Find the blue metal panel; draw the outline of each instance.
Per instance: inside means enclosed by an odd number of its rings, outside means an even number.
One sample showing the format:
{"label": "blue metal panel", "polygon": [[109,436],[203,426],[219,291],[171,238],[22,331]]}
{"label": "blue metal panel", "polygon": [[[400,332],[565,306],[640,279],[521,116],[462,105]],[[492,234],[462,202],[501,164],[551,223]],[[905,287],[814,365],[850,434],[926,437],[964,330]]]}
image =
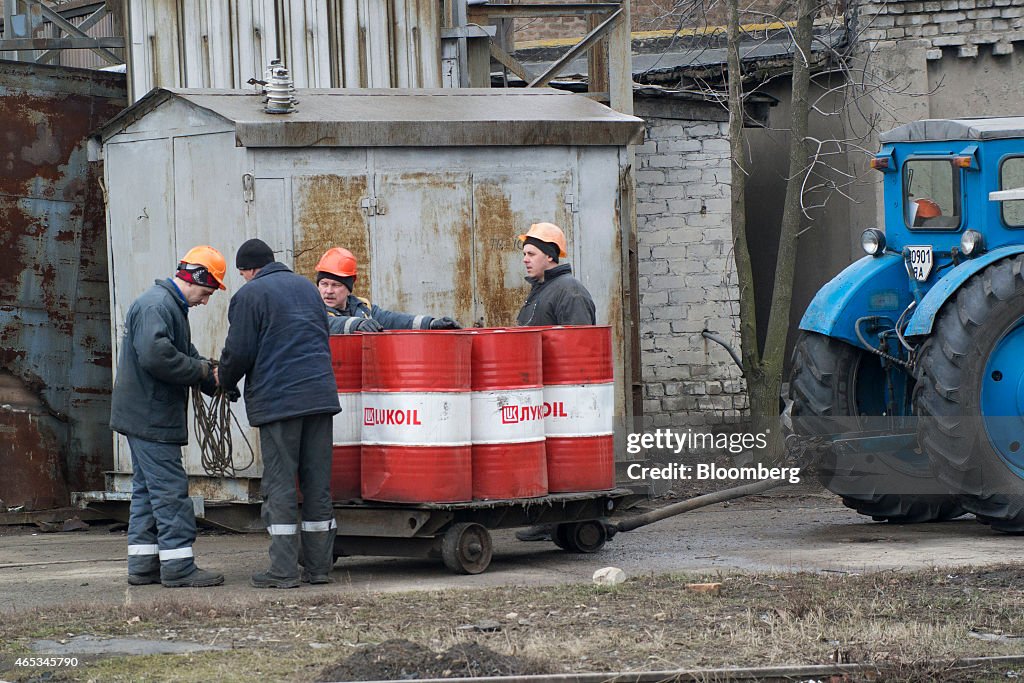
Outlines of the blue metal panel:
{"label": "blue metal panel", "polygon": [[952,269],[935,284],[924,297],[914,313],[905,332],[906,336],[923,335],[930,334],[936,314],[942,306],[960,287],[969,278],[987,266],[1001,259],[1024,252],[1024,244],[1005,246],[991,251],[979,257],[967,261]]}
{"label": "blue metal panel", "polygon": [[901,255],[887,253],[879,257],[865,256],[849,266],[820,290],[810,304],[800,324],[800,329],[819,333],[847,341],[860,347],[854,328],[856,320],[866,315],[889,317],[894,322],[912,299],[909,288],[909,281]]}

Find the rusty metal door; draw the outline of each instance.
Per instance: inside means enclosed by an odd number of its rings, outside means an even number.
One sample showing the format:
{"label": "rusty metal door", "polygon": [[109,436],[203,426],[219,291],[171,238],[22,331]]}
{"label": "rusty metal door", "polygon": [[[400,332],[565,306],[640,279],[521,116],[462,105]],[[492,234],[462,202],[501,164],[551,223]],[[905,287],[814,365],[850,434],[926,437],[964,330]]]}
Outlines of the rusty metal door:
{"label": "rusty metal door", "polygon": [[437,316],[451,316],[466,322],[474,319],[472,290],[465,284],[471,281],[473,266],[473,219],[471,174],[456,172],[409,172],[405,173],[380,173],[375,176],[376,199],[370,232],[374,303],[388,310]]}
{"label": "rusty metal door", "polygon": [[473,174],[474,270],[472,284],[475,317],[474,322],[488,327],[513,325],[529,291],[522,262],[522,253],[515,236],[526,232],[531,224],[537,222],[553,222],[563,228],[571,251],[574,246],[573,214],[571,201],[574,196],[574,181],[572,172],[548,172],[481,174]]}
{"label": "rusty metal door", "polygon": [[368,204],[369,190],[369,179],[366,174],[350,175],[323,174],[292,177],[294,224],[294,271],[313,279],[315,275],[315,267],[321,255],[330,247],[343,247],[353,252],[360,264],[357,287],[360,296],[371,296],[373,283],[370,271],[366,266],[370,256],[368,215],[362,204]]}

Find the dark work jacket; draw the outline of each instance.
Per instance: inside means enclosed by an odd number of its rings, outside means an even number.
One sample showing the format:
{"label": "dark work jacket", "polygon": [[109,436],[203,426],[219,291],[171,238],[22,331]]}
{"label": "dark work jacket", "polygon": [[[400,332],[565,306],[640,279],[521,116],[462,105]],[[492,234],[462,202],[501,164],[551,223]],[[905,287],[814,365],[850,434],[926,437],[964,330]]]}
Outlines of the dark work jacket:
{"label": "dark work jacket", "polygon": [[409,329],[429,329],[430,325],[434,318],[426,315],[417,315],[388,311],[359,297],[349,294],[344,310],[327,306],[328,321],[331,334],[345,334],[353,332],[355,324],[362,319],[371,318],[381,325],[385,330]]}
{"label": "dark work jacket", "polygon": [[229,329],[220,360],[219,377],[225,392],[232,389],[245,376],[244,395],[249,425],[258,426],[285,419],[323,413],[334,414],[340,411],[328,340],[328,329],[322,300],[316,287],[307,279],[294,273],[282,263],[272,262],[263,268],[232,297],[228,311]]}
{"label": "dark work jacket", "polygon": [[188,307],[177,287],[169,280],[157,280],[154,285],[132,303],[125,317],[125,328],[112,395],[110,427],[119,433],[155,442],[184,445],[188,442],[187,413],[188,387],[202,383],[207,392],[212,392],[213,384],[209,361],[201,357],[191,342],[191,333],[187,317]]}
{"label": "dark work jacket", "polygon": [[532,286],[530,293],[517,318],[517,326],[568,325],[596,325],[596,307],[591,295],[583,285],[571,275],[571,265],[566,263],[558,265],[545,272],[545,277],[543,281],[530,277],[525,278]]}

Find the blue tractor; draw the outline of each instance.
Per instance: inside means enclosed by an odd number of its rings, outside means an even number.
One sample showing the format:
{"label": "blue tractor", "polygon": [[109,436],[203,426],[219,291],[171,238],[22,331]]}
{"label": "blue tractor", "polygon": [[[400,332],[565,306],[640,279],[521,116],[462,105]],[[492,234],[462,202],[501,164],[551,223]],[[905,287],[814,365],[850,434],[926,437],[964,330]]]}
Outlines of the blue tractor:
{"label": "blue tractor", "polygon": [[820,479],[849,506],[880,521],[911,522],[947,519],[969,512],[998,531],[1024,532],[1024,152],[1024,117],[920,120],[880,135],[881,147],[870,166],[883,174],[885,231],[872,228],[862,234],[863,256],[819,290],[802,319],[790,379],[793,427],[799,434],[889,444],[887,468],[871,470],[872,448],[860,449],[856,464],[845,463],[844,456],[858,449],[834,449]]}

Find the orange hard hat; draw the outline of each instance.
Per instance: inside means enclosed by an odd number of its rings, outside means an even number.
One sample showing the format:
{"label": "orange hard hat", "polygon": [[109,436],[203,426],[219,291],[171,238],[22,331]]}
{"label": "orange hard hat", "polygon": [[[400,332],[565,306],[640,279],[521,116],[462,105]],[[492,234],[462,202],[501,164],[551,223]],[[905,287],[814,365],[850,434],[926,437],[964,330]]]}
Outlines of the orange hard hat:
{"label": "orange hard hat", "polygon": [[334,247],[329,249],[322,255],[315,268],[316,272],[323,272],[332,274],[341,277],[355,277],[357,274],[357,260],[353,253],[344,248]]}
{"label": "orange hard hat", "polygon": [[178,269],[183,270],[189,274],[191,282],[203,286],[222,290],[227,289],[223,283],[227,267],[225,257],[216,249],[207,245],[200,245],[192,248],[180,259]]}
{"label": "orange hard hat", "polygon": [[556,244],[559,248],[559,256],[563,257],[567,256],[567,245],[564,233],[558,226],[552,223],[545,222],[537,223],[531,225],[527,233],[518,236],[519,241],[523,242],[528,238],[533,238],[545,242]]}
{"label": "orange hard hat", "polygon": [[916,217],[921,218],[931,218],[941,216],[942,212],[938,204],[933,200],[926,198],[915,200],[917,207]]}

